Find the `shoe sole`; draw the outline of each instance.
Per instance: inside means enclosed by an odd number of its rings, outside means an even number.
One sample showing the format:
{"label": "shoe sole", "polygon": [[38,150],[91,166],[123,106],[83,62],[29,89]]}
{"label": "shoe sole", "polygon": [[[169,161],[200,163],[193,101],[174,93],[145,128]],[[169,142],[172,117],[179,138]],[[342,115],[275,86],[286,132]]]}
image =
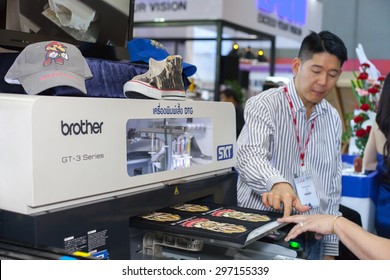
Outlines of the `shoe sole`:
{"label": "shoe sole", "polygon": [[154,100],[155,98],[152,98],[144,95],[138,92],[128,91],[127,91],[123,94],[125,94],[126,98],[131,99],[141,99],[152,100],[152,99]]}
{"label": "shoe sole", "polygon": [[124,85],[124,94],[127,98],[144,99],[155,99],[176,100],[185,100],[185,92],[177,90],[161,90],[141,81],[131,80]]}
{"label": "shoe sole", "polygon": [[163,92],[163,95],[161,99],[166,100],[186,100],[186,97],[181,94],[181,95],[172,94],[168,93],[170,94],[164,94]]}

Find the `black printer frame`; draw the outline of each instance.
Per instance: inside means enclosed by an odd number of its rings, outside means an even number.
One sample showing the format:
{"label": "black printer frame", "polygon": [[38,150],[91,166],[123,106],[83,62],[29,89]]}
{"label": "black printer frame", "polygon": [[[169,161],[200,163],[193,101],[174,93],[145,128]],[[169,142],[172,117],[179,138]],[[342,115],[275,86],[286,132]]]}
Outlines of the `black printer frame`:
{"label": "black printer frame", "polygon": [[[236,174],[233,170],[219,175],[213,175],[204,179],[175,184],[168,184],[155,189],[119,197],[115,197],[102,201],[66,209],[29,215],[12,212],[0,209],[0,238],[28,244],[35,246],[48,246],[67,249],[71,251],[87,251],[90,244],[87,235],[92,232],[97,233],[100,240],[94,241],[99,243],[99,250],[106,251],[109,259],[124,260],[131,259],[130,248],[130,226],[129,221],[130,217],[166,207],[179,203],[187,202],[196,199],[204,199],[216,203],[233,206],[237,205],[236,188]],[[74,237],[73,242],[69,248],[69,238]]]}

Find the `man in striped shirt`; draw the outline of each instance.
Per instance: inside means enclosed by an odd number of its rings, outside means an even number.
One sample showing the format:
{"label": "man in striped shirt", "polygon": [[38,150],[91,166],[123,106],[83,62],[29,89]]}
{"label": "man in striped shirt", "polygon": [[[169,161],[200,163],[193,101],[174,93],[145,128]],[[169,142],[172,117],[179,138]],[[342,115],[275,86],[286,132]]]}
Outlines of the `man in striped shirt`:
{"label": "man in striped shirt", "polygon": [[[236,170],[239,174],[237,198],[240,206],[271,211],[282,211],[286,217],[292,213],[303,212],[307,214],[327,214],[338,215],[341,196],[341,140],[342,126],[338,112],[324,99],[335,85],[340,74],[343,63],[347,60],[347,50],[342,40],[334,34],[328,31],[318,33],[312,32],[303,39],[298,57],[293,59],[292,66],[294,77],[286,86],[267,90],[249,99],[246,104],[244,113],[245,125],[237,141],[238,145]],[[320,241],[306,240],[312,249],[309,258],[332,259],[338,255],[338,237],[330,234]]]}

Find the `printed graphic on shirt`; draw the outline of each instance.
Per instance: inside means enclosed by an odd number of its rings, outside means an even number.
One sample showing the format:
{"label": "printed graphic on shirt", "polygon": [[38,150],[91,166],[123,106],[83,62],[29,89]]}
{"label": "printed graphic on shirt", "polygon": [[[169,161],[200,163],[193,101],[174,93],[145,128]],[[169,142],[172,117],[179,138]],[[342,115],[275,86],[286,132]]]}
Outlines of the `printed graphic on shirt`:
{"label": "printed graphic on shirt", "polygon": [[189,228],[189,227],[202,229],[207,230],[229,234],[238,233],[242,233],[247,231],[246,227],[239,225],[227,223],[223,223],[215,221],[210,220],[205,218],[194,218],[196,219],[189,220],[182,223],[181,226]]}
{"label": "printed graphic on shirt", "polygon": [[141,218],[153,221],[162,222],[171,222],[180,220],[181,218],[179,215],[171,213],[159,212],[154,212],[144,215],[142,215]]}
{"label": "printed graphic on shirt", "polygon": [[222,205],[197,200],[176,205],[143,215],[130,218],[130,226],[141,229],[188,236],[192,238],[200,238],[204,240],[213,240],[213,242],[223,242],[235,247],[241,247],[246,245],[265,236],[286,224],[276,222],[278,217],[282,217],[282,214],[233,206],[226,207]]}
{"label": "printed graphic on shirt", "polygon": [[262,222],[269,221],[270,217],[266,215],[262,215],[254,213],[249,213],[235,210],[231,209],[222,209],[216,211],[211,214],[213,216],[230,218],[239,220],[251,222]]}
{"label": "printed graphic on shirt", "polygon": [[210,208],[204,205],[194,204],[190,204],[186,203],[184,204],[180,204],[170,207],[177,210],[178,210],[190,212],[204,212],[210,210]]}

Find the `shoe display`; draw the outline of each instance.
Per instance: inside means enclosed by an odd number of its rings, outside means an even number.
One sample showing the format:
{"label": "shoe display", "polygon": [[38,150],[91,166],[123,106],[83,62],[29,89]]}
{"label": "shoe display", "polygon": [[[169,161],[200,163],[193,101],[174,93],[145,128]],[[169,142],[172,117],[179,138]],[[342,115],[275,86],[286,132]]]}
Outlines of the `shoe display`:
{"label": "shoe display", "polygon": [[[149,63],[149,59],[152,58],[159,61],[164,59],[170,55],[164,45],[156,40],[140,38],[136,38],[129,40],[127,45],[129,53],[130,58],[130,62],[137,63],[143,62],[144,63]],[[182,61],[183,74],[187,77],[193,76],[197,70],[197,66]]]}
{"label": "shoe display", "polygon": [[134,77],[124,85],[124,94],[127,98],[144,99],[155,99],[178,100],[185,100],[185,89],[182,77],[182,57],[178,55],[171,55],[164,59],[165,60],[158,61],[152,58],[149,59],[149,70],[145,73]]}

